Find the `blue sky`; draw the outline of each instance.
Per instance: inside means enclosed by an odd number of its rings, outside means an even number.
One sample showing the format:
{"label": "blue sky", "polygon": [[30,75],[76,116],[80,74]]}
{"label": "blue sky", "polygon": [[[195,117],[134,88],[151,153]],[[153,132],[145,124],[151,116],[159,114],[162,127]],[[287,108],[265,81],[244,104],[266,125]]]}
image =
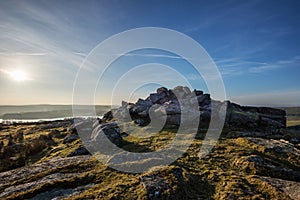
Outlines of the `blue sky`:
{"label": "blue sky", "polygon": [[[171,29],[184,33],[202,45],[214,61],[222,75],[228,99],[242,104],[278,106],[300,105],[300,22],[299,1],[204,1],[76,1],[12,1],[0,1],[0,89],[1,95],[0,104],[37,104],[41,103],[58,104],[71,104],[73,87],[76,75],[84,59],[94,47],[104,40],[113,35],[129,29],[143,27],[162,27]],[[201,78],[194,74],[185,61],[167,53],[150,50],[137,52],[129,56],[124,56],[112,65],[112,70],[105,80],[107,85],[115,85],[117,80],[116,72],[120,74],[131,66],[149,62],[156,62],[169,65],[178,69],[183,75],[187,77],[193,87],[207,91],[205,84]],[[100,104],[109,104],[108,89],[97,90],[96,102]],[[146,93],[154,89],[157,85],[141,87],[135,95]],[[15,80],[16,71],[21,71],[25,74],[22,80]],[[126,99],[125,94],[119,94],[118,99]],[[168,76],[162,73],[161,78]],[[174,80],[173,85],[180,83]],[[154,56],[160,54],[166,56]]]}

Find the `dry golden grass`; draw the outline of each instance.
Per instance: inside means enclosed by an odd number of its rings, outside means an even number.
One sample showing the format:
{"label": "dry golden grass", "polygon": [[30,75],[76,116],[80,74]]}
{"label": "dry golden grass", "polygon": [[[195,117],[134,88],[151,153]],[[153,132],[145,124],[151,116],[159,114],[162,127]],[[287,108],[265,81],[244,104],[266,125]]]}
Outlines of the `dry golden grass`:
{"label": "dry golden grass", "polygon": [[300,120],[288,120],[287,122],[287,126],[290,127],[291,126],[295,126],[300,125]]}

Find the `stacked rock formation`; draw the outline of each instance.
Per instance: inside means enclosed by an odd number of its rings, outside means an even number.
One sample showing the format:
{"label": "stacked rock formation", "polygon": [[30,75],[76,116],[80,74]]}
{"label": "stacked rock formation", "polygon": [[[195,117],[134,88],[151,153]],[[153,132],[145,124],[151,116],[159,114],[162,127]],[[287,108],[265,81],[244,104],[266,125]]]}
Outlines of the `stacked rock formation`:
{"label": "stacked rock formation", "polygon": [[[159,131],[165,128],[177,129],[180,127],[186,130],[192,128],[205,130],[210,126],[210,122],[221,123],[223,130],[220,130],[225,134],[231,131],[238,131],[241,135],[250,136],[258,135],[263,136],[269,136],[275,134],[281,134],[286,127],[286,112],[283,110],[265,107],[259,107],[243,106],[227,101],[223,102],[212,100],[209,94],[206,94],[199,90],[195,90],[191,91],[188,87],[178,86],[173,89],[168,89],[164,87],[158,88],[156,92],[151,94],[145,99],[138,99],[136,103],[122,102],[122,106],[107,113],[93,125],[93,131],[92,135],[82,140],[93,141],[92,144],[96,144],[101,143],[102,146],[109,144],[103,139],[105,135],[110,141],[119,146],[122,145],[124,135],[132,134],[121,128],[124,124],[133,122],[138,126],[156,127],[155,131]],[[82,138],[87,137],[83,134]],[[84,129],[85,125],[81,128]]]}
{"label": "stacked rock formation", "polygon": [[[176,127],[180,126],[183,120],[193,121],[193,119],[200,116],[199,127],[202,128],[208,127],[211,120],[212,109],[219,109],[225,105],[226,107],[225,128],[261,132],[268,134],[274,134],[280,132],[282,128],[286,128],[286,111],[274,108],[262,107],[240,106],[240,105],[227,101],[223,102],[212,100],[209,94],[204,94],[203,91],[197,90],[191,91],[188,87],[178,86],[173,89],[168,89],[164,87],[158,88],[156,92],[151,94],[145,99],[140,99],[135,103],[122,102],[122,106],[105,114],[103,118],[103,122],[109,122],[110,120],[125,121],[132,121],[141,126],[145,126],[149,124],[154,120],[161,121],[165,121],[165,127]],[[181,117],[184,115],[188,117]]]}

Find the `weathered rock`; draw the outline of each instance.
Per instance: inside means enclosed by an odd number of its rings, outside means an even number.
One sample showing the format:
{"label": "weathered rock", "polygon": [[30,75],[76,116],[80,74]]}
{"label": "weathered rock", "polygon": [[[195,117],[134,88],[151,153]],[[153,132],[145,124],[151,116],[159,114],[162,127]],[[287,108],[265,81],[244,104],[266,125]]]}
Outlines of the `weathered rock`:
{"label": "weathered rock", "polygon": [[233,130],[239,130],[260,132],[268,134],[278,134],[286,125],[286,115],[285,111],[278,109],[263,107],[240,106],[240,105],[226,101],[225,102],[215,101],[211,99],[209,94],[203,94],[203,92],[198,90],[191,92],[188,87],[178,86],[171,90],[163,87],[157,89],[157,92],[152,94],[144,100],[140,98],[135,104],[131,103],[123,102],[121,107],[115,110],[113,117],[112,112],[109,112],[102,118],[107,122],[114,119],[118,121],[125,122],[133,121],[140,126],[145,126],[151,123],[154,117],[158,120],[162,120],[166,121],[165,127],[178,126],[183,122],[192,121],[200,117],[200,128],[208,127],[211,117],[212,109],[217,112],[221,109],[223,105],[227,105],[227,114],[218,118],[225,117],[225,126]]}
{"label": "weathered rock", "polygon": [[290,153],[295,155],[296,156],[300,156],[300,150],[294,147],[295,146],[287,141],[281,140],[267,139],[259,138],[255,138],[247,137],[249,138],[244,138],[251,142],[264,148],[265,150],[266,151],[278,153]]}
{"label": "weathered rock", "polygon": [[71,143],[72,142],[80,138],[79,137],[79,136],[74,134],[70,134],[66,136],[63,140],[63,144]]}
{"label": "weathered rock", "polygon": [[69,128],[69,132],[72,134],[78,134],[85,135],[85,133],[88,133],[92,131],[94,124],[98,123],[98,124],[102,122],[102,120],[98,118],[86,118],[88,119],[81,118],[77,118],[79,119],[75,119],[71,126]]}
{"label": "weathered rock", "polygon": [[291,180],[299,180],[300,178],[300,173],[291,169],[287,168],[281,164],[267,158],[263,158],[257,155],[252,155],[250,156],[242,157],[235,161],[236,166],[244,170],[249,171],[250,171],[255,174],[274,177],[277,178],[281,178]]}
{"label": "weathered rock", "polygon": [[138,100],[136,103],[138,105],[145,107],[150,107],[154,104],[152,102],[148,100],[147,102],[147,100],[139,99]]}
{"label": "weathered rock", "polygon": [[145,175],[141,176],[140,179],[147,193],[148,199],[164,199],[162,195],[163,194],[165,190],[171,190],[172,192],[172,184],[177,183],[175,184],[180,184],[184,182],[183,174],[183,170],[180,168],[173,168],[164,172],[164,173],[172,175],[175,177],[174,180],[166,180],[158,173],[152,173]]}
{"label": "weathered rock", "polygon": [[108,111],[108,112],[104,114],[102,120],[106,122],[107,121],[109,121],[113,119],[113,115],[112,111]]}
{"label": "weathered rock", "polygon": [[153,103],[152,104],[160,103],[160,100],[165,99],[163,98],[167,97],[167,94],[162,92],[163,93],[156,93],[150,94],[150,96],[145,100],[149,100]]}
{"label": "weathered rock", "polygon": [[[286,115],[286,112],[284,110],[278,109],[267,107],[258,107],[258,112],[262,114],[265,114],[271,116],[282,116]],[[251,108],[250,106],[249,108]]]}
{"label": "weathered rock", "polygon": [[[300,167],[299,162],[297,162],[300,155],[300,150],[294,147],[294,145],[284,140],[280,140],[257,138],[247,137],[242,140],[246,140],[254,149],[259,149],[260,152],[263,152],[268,155],[276,155],[282,158],[277,160],[277,156],[275,159],[269,156],[265,157],[262,155],[254,155],[238,157],[233,163],[239,168],[244,170],[249,171],[255,174],[266,176],[270,176],[275,178],[279,178],[289,180],[300,180],[300,174],[298,170],[294,170]],[[286,166],[287,159],[290,164]]]}
{"label": "weathered rock", "polygon": [[256,122],[258,120],[258,116],[254,114],[240,111],[232,111],[231,114],[230,118],[229,123],[231,127],[239,127],[243,128],[247,130],[254,130],[257,125]]}
{"label": "weathered rock", "polygon": [[203,91],[194,89],[193,92],[196,96],[198,96],[203,95]]}
{"label": "weathered rock", "polygon": [[57,173],[51,174],[47,176],[41,177],[37,180],[23,184],[10,186],[12,182],[18,183],[16,181],[29,179],[31,177],[40,174],[45,174],[47,175],[46,171],[51,170],[57,168],[61,168],[66,167],[70,165],[74,165],[85,162],[90,159],[90,156],[78,156],[74,157],[66,158],[61,158],[57,157],[47,161],[41,163],[12,170],[0,173],[0,187],[6,189],[0,193],[0,198],[3,198],[11,194],[24,191],[35,188],[35,187],[39,187],[48,183],[57,181],[58,183],[64,179],[68,179],[74,177],[78,175],[78,173]]}
{"label": "weathered rock", "polygon": [[269,134],[263,132],[249,131],[232,131],[226,135],[229,137],[234,137],[232,138],[243,137],[262,137],[269,136]]}
{"label": "weathered rock", "polygon": [[55,130],[51,130],[49,133],[50,136],[56,138],[64,138],[66,135],[66,130],[65,130],[61,132],[58,130],[54,129]]}
{"label": "weathered rock", "polygon": [[171,102],[170,104],[164,106],[163,108],[166,112],[167,114],[171,115],[175,115],[179,114],[180,116],[181,112],[181,109],[179,103],[175,103]]}
{"label": "weathered rock", "polygon": [[143,176],[140,178],[147,193],[149,199],[156,199],[160,197],[163,192],[163,191],[168,189],[168,186],[166,182],[163,178],[156,174],[154,174],[147,176]]}
{"label": "weathered rock", "polygon": [[74,122],[69,128],[69,132],[72,134],[78,134],[77,131],[76,125]]}
{"label": "weathered rock", "polygon": [[115,128],[116,127],[106,126],[104,127],[102,127],[102,129],[103,131],[110,141],[117,145],[122,145],[123,141],[123,140],[120,134],[120,130]]}
{"label": "weathered rock", "polygon": [[81,194],[81,193],[95,185],[91,183],[86,185],[80,186],[73,188],[55,188],[49,191],[48,191],[38,194],[29,200],[39,200],[43,199],[60,200],[67,198],[69,198],[73,196]]}
{"label": "weathered rock", "polygon": [[164,87],[159,87],[161,88],[158,88],[156,92],[159,94],[162,93],[166,93],[167,94],[168,93],[168,89]]}
{"label": "weathered rock", "polygon": [[202,94],[204,95],[197,96],[198,104],[200,106],[208,105],[210,102],[211,101],[210,96],[209,94]]}
{"label": "weathered rock", "polygon": [[183,86],[178,86],[176,87],[171,91],[176,95],[177,99],[180,99],[184,98],[185,94],[186,96],[186,91],[184,91]]}
{"label": "weathered rock", "polygon": [[258,122],[259,127],[263,129],[265,133],[266,132],[272,132],[270,133],[274,132],[274,133],[278,132],[281,128],[285,128],[285,125],[280,122],[273,119],[271,118],[273,117],[260,117],[259,121]]}
{"label": "weathered rock", "polygon": [[187,95],[191,94],[191,90],[187,87],[186,86],[182,88],[182,89],[185,94],[186,95]]}
{"label": "weathered rock", "polygon": [[[63,158],[57,157],[47,161],[41,163],[12,170],[0,173],[0,187],[3,187],[15,181],[16,181],[28,178],[28,177],[36,175],[55,168],[65,167],[71,165],[78,164],[86,161],[90,159],[90,156],[75,156],[77,157]],[[0,198],[6,195],[1,194]]]}
{"label": "weathered rock", "polygon": [[211,113],[208,111],[202,111],[200,115],[200,120],[199,125],[202,129],[202,127],[207,127],[210,122],[211,118]]}
{"label": "weathered rock", "polygon": [[85,147],[81,146],[82,147],[79,147],[69,154],[66,156],[69,157],[77,156],[84,155],[89,155],[90,153],[89,152]]}
{"label": "weathered rock", "polygon": [[112,122],[101,125],[100,125],[94,129],[92,134],[90,140],[88,148],[90,150],[94,153],[97,152],[105,154],[108,154],[113,153],[112,147],[113,149],[115,144],[116,145],[121,146],[123,143],[123,139],[120,132],[120,128],[119,128],[117,123],[115,122]]}
{"label": "weathered rock", "polygon": [[[285,111],[278,109],[262,107],[239,106],[241,105],[228,102],[226,122],[229,127],[236,129],[242,129],[246,130],[251,131],[263,132],[269,134],[274,134],[279,133],[281,129],[286,127],[286,115]],[[268,114],[277,114],[275,115],[266,115]]]}
{"label": "weathered rock", "polygon": [[16,186],[9,187],[4,190],[0,195],[0,198],[2,198],[6,196],[8,196],[14,193],[20,193],[23,191],[29,190],[40,186],[43,185],[50,184],[48,183],[54,182],[63,181],[74,177],[78,175],[77,173],[64,174],[60,173],[55,173],[44,177],[36,181],[31,182],[23,184]]}
{"label": "weathered rock", "polygon": [[133,114],[137,114],[142,112],[148,109],[148,106],[142,105],[136,105],[136,106],[132,108],[130,113]]}
{"label": "weathered rock", "polygon": [[298,200],[300,199],[300,183],[298,182],[290,181],[281,179],[266,177],[259,177],[259,179],[260,179],[267,182],[274,187],[281,191],[285,192],[291,199]]}

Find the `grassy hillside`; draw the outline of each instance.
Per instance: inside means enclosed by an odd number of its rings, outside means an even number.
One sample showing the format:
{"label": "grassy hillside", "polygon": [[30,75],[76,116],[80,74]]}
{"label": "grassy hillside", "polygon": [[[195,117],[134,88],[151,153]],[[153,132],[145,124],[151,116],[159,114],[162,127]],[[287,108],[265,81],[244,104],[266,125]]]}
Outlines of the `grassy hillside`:
{"label": "grassy hillside", "polygon": [[[75,139],[66,143],[63,139],[72,134],[70,121],[57,122],[36,124],[3,126],[0,134],[3,145],[1,149],[1,171],[17,168],[16,170],[0,173],[0,199],[22,199],[26,198],[41,199],[50,199],[56,197],[67,199],[208,199],[266,199],[297,199],[297,194],[294,190],[299,189],[300,166],[299,157],[299,144],[292,145],[289,141],[295,138],[299,139],[299,132],[290,132],[290,130],[284,135],[266,139],[262,138],[240,137],[238,132],[232,132],[224,134],[211,153],[202,159],[198,157],[204,135],[200,132],[186,153],[179,158],[169,166],[164,167],[158,171],[152,170],[142,174],[123,173],[115,170],[87,155],[70,157],[70,153],[82,146],[81,139]],[[166,130],[154,136],[140,139],[130,136],[124,137],[125,142],[123,148],[128,151],[139,152],[152,151],[162,148],[171,141],[175,134],[172,130]]]}

